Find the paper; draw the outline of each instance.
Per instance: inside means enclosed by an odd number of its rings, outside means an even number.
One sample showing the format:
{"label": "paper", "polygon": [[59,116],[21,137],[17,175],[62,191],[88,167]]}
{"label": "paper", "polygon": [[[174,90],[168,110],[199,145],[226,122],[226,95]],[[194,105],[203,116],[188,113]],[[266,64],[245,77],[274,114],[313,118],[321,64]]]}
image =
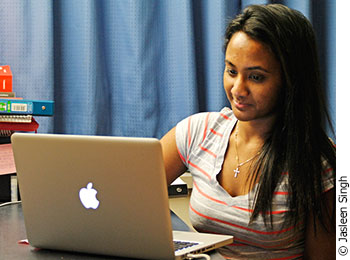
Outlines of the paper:
{"label": "paper", "polygon": [[11,144],[1,144],[0,147],[0,175],[16,173],[16,169],[13,155],[12,146]]}
{"label": "paper", "polygon": [[185,185],[186,183],[180,178],[178,178],[174,180],[171,184],[172,185]]}

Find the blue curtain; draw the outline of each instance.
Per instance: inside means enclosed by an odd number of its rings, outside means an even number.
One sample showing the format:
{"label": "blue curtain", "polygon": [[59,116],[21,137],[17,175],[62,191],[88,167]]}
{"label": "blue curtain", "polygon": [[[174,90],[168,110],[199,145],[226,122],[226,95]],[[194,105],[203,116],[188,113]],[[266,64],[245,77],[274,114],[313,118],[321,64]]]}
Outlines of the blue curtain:
{"label": "blue curtain", "polygon": [[55,116],[51,118],[39,117],[35,118],[40,123],[39,132],[102,135],[161,137],[180,120],[191,114],[201,111],[216,111],[228,105],[222,85],[222,76],[224,65],[223,39],[225,27],[228,21],[247,5],[274,2],[282,3],[304,13],[314,24],[320,48],[320,57],[332,119],[335,124],[335,0],[312,1],[296,0],[275,1],[203,0],[29,0],[1,0],[0,5],[0,65],[10,65],[13,73],[13,88],[18,96],[30,99],[55,100]]}

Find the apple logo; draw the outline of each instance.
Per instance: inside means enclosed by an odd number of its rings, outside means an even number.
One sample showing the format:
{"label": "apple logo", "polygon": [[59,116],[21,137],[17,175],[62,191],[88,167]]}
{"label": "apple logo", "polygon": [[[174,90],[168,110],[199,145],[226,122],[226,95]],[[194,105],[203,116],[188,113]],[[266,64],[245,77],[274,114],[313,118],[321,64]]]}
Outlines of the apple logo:
{"label": "apple logo", "polygon": [[80,189],[79,193],[79,197],[81,202],[86,209],[92,208],[93,209],[97,209],[99,205],[99,202],[96,197],[97,192],[98,191],[91,187],[94,185],[90,182],[89,182],[86,187]]}

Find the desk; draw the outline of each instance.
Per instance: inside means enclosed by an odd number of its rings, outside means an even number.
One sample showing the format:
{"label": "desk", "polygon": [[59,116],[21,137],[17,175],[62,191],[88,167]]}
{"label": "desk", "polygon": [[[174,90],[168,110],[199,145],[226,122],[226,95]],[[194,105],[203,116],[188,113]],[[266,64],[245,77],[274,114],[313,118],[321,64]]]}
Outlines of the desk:
{"label": "desk", "polygon": [[[29,245],[18,244],[18,241],[26,238],[26,235],[21,204],[12,204],[4,207],[0,207],[0,255],[1,259],[9,259],[13,260],[20,259],[36,260],[37,259],[62,259],[66,260],[81,259],[126,259],[124,258],[120,258],[104,256],[98,256],[76,253],[47,250],[36,250]],[[188,226],[176,215],[172,213],[171,217],[174,230],[183,230],[185,231],[189,230]],[[215,252],[214,252],[210,254],[212,260],[218,260],[225,259]]]}

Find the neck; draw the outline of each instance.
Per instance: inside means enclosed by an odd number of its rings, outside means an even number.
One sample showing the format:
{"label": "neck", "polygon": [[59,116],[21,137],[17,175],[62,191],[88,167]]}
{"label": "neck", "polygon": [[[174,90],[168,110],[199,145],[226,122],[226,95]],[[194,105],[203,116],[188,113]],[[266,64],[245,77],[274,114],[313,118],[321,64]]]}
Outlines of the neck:
{"label": "neck", "polygon": [[273,124],[274,120],[269,120],[269,123],[265,120],[264,122],[250,121],[238,121],[237,124],[236,128],[238,131],[239,138],[243,141],[247,143],[253,141],[253,142],[257,142],[263,144],[265,141],[269,132],[271,131]]}

